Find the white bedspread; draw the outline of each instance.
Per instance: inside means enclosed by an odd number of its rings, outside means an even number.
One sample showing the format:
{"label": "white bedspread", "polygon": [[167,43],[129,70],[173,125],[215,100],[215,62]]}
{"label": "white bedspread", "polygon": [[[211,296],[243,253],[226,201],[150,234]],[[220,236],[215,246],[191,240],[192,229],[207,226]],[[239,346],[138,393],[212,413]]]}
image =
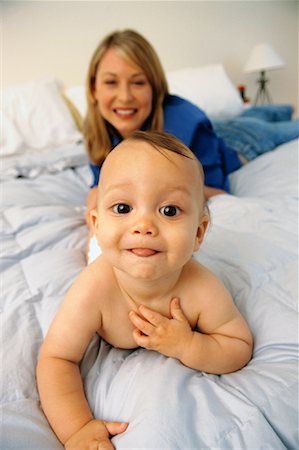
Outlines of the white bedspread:
{"label": "white bedspread", "polygon": [[[210,202],[212,224],[201,250],[195,257],[212,269],[224,282],[253,331],[255,343],[253,359],[245,368],[232,374],[220,376],[210,375],[187,368],[177,361],[143,349],[132,351],[115,349],[95,337],[81,364],[87,396],[96,417],[108,420],[124,420],[130,422],[127,432],[112,439],[116,449],[295,449],[299,448],[298,431],[298,158],[298,141],[292,141],[246,165],[231,176],[232,195],[216,196]],[[4,450],[57,450],[62,448],[46,421],[40,408],[35,381],[35,367],[38,350],[52,318],[66,291],[85,264],[86,227],[84,221],[84,206],[88,188],[88,171],[85,165],[73,170],[66,164],[62,170],[41,170],[35,178],[12,178],[1,184],[4,201],[1,210],[1,270],[2,346],[1,403],[2,423],[0,448]]]}

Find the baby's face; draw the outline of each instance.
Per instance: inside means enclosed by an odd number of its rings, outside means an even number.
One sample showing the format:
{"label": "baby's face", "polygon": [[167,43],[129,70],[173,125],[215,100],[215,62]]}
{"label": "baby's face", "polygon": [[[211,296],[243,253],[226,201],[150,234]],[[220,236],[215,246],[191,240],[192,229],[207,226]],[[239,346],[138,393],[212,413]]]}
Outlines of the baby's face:
{"label": "baby's face", "polygon": [[199,168],[196,161],[164,149],[159,151],[143,141],[125,141],[109,154],[101,171],[96,226],[96,235],[104,255],[114,267],[135,277],[147,279],[156,279],[171,272],[180,270],[189,260],[203,238],[208,219],[203,213],[203,188]]}

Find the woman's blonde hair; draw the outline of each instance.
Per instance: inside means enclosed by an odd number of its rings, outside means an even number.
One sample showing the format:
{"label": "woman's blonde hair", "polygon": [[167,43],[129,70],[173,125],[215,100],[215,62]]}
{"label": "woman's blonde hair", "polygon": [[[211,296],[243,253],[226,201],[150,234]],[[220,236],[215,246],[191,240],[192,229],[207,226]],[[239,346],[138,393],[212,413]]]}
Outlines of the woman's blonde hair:
{"label": "woman's blonde hair", "polygon": [[93,94],[95,87],[97,69],[103,57],[107,50],[112,48],[131,63],[141,68],[145,74],[151,86],[153,92],[152,109],[149,126],[149,130],[163,130],[163,102],[164,98],[168,93],[168,89],[166,77],[158,56],[154,49],[148,41],[135,31],[128,29],[127,30],[114,32],[107,36],[99,45],[96,49],[92,57],[88,71],[86,91],[87,99],[87,114],[84,123],[84,134],[87,151],[90,159],[94,164],[100,164],[105,158],[111,150],[112,145],[105,121],[100,112]]}

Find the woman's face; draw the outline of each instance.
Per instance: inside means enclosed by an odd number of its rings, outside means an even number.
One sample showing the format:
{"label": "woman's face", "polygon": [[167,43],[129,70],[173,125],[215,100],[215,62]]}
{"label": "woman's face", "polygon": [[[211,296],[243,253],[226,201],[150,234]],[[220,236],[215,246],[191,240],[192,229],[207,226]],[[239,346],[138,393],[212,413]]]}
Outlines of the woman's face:
{"label": "woman's face", "polygon": [[142,68],[132,64],[122,57],[113,49],[109,49],[104,55],[98,67],[96,74],[96,79],[94,91],[94,97],[97,101],[99,110],[104,119],[116,128],[122,137],[126,138],[133,132],[140,129],[145,121],[151,113],[152,107],[153,90]]}

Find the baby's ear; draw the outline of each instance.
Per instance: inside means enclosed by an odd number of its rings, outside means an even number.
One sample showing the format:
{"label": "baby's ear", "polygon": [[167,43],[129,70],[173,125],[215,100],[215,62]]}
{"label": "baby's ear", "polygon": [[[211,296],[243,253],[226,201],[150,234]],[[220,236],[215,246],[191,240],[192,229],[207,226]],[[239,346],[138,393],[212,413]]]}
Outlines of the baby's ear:
{"label": "baby's ear", "polygon": [[201,217],[200,221],[197,231],[195,242],[194,251],[197,251],[199,248],[203,240],[207,229],[209,224],[209,216],[205,214]]}
{"label": "baby's ear", "polygon": [[92,229],[94,233],[97,231],[98,225],[98,216],[97,211],[96,209],[92,209],[90,212],[90,217]]}

